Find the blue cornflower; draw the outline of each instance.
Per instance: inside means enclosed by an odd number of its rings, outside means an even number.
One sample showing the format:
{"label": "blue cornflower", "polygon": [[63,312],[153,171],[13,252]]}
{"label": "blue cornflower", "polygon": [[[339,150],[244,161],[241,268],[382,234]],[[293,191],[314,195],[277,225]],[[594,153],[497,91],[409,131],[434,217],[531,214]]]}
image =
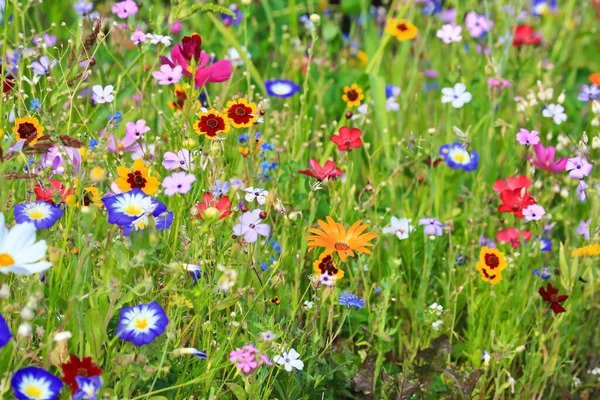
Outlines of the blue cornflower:
{"label": "blue cornflower", "polygon": [[260,166],[263,171],[267,171],[273,169],[275,169],[277,165],[275,162],[263,161],[260,165]]}
{"label": "blue cornflower", "polygon": [[120,111],[116,111],[114,115],[111,113],[109,114],[108,119],[109,123],[112,122],[114,122],[116,128],[117,127],[118,128],[122,119],[122,115]]}
{"label": "blue cornflower", "polygon": [[341,293],[339,297],[339,304],[342,305],[349,307],[347,308],[353,307],[356,309],[364,308],[365,304],[365,300],[361,298],[359,298],[353,293]]}
{"label": "blue cornflower", "polygon": [[461,169],[465,171],[472,171],[477,170],[479,158],[478,152],[474,151],[470,154],[462,143],[454,142],[452,145],[447,144],[440,147],[439,153],[444,159],[448,166],[454,169]]}
{"label": "blue cornflower", "polygon": [[156,301],[146,304],[142,304],[127,308],[120,309],[120,318],[117,330],[117,336],[124,340],[132,342],[135,346],[139,346],[150,343],[157,337],[163,334],[169,321],[167,316],[162,307]]}
{"label": "blue cornflower", "polygon": [[29,109],[32,111],[37,111],[41,108],[42,104],[40,100],[36,98],[35,98],[30,101],[30,105]]}
{"label": "blue cornflower", "polygon": [[274,151],[274,145],[270,143],[264,142],[266,143],[261,144],[261,150],[264,152],[270,151]]}
{"label": "blue cornflower", "polygon": [[425,6],[422,10],[422,12],[426,15],[432,15],[440,13],[442,9],[443,0],[429,0],[425,1]]}
{"label": "blue cornflower", "polygon": [[80,0],[73,5],[77,14],[81,15],[85,15],[89,14],[92,10],[94,6],[93,2],[89,2],[84,0]]}
{"label": "blue cornflower", "polygon": [[213,196],[217,197],[221,196],[225,194],[229,191],[231,184],[227,181],[222,181],[218,179],[217,179],[214,186],[211,188]]}
{"label": "blue cornflower", "polygon": [[94,150],[97,146],[99,143],[97,139],[93,138],[89,141],[88,145],[91,150]]}
{"label": "blue cornflower", "polygon": [[249,135],[246,133],[239,135],[237,139],[239,143],[244,144],[248,142],[249,140]]}
{"label": "blue cornflower", "polygon": [[552,249],[552,243],[550,239],[543,237],[540,240],[540,250],[543,252],[550,252]]}
{"label": "blue cornflower", "polygon": [[260,265],[262,271],[266,271],[270,268],[269,267],[265,262],[261,262]]}
{"label": "blue cornflower", "polygon": [[541,272],[539,269],[535,269],[533,272],[534,275],[539,276],[542,280],[546,281],[550,279],[551,277],[550,268],[546,266],[543,266]]}

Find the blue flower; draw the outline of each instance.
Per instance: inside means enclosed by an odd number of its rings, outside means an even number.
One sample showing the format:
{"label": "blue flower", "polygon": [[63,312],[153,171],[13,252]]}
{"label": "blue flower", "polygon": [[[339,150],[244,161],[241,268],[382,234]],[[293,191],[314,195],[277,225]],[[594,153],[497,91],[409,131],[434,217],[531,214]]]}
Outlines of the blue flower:
{"label": "blue flower", "polygon": [[356,309],[364,308],[365,304],[365,300],[361,298],[359,298],[353,293],[341,293],[339,297],[339,304],[342,305],[349,307],[347,308],[353,307]]}
{"label": "blue flower", "polygon": [[550,252],[552,249],[552,243],[550,239],[543,237],[540,240],[540,250],[543,252]]}
{"label": "blue flower", "polygon": [[458,266],[463,266],[469,261],[469,257],[468,257],[461,253],[457,256],[455,261]]}
{"label": "blue flower", "polygon": [[122,119],[122,115],[120,111],[116,111],[114,115],[111,113],[109,113],[108,118],[108,122],[114,122],[115,126],[118,128]]}
{"label": "blue flower", "polygon": [[97,139],[93,138],[89,141],[88,145],[91,150],[94,150],[97,146],[99,143]]}
{"label": "blue flower", "polygon": [[229,25],[237,26],[240,24],[243,18],[243,14],[240,10],[238,6],[235,4],[233,4],[229,6],[229,10],[233,12],[235,15],[235,17],[225,14],[221,14],[221,18],[225,26],[231,26]]}
{"label": "blue flower", "polygon": [[28,108],[32,111],[37,111],[41,108],[42,104],[40,100],[36,98],[35,98],[30,101],[30,108]]}
{"label": "blue flower", "polygon": [[8,325],[1,313],[0,315],[0,348],[4,347],[10,340],[12,337],[9,326]]}
{"label": "blue flower", "polygon": [[555,13],[558,9],[556,0],[532,0],[532,15],[537,17],[550,13],[548,12]]}
{"label": "blue flower", "polygon": [[448,166],[454,169],[461,169],[465,171],[473,171],[477,169],[479,157],[478,153],[473,150],[471,154],[466,150],[464,145],[458,142],[455,142],[451,145],[447,144],[440,147],[439,153],[444,159]]}
{"label": "blue flower", "polygon": [[89,14],[92,10],[94,6],[94,4],[85,0],[80,0],[73,5],[77,14],[81,15],[85,15]]}
{"label": "blue flower", "polygon": [[78,390],[73,394],[73,400],[78,400],[82,399],[95,400],[103,383],[101,376],[86,377],[82,376],[76,376],[75,379],[78,386]]}
{"label": "blue flower", "polygon": [[274,80],[269,80],[265,81],[265,85],[267,93],[270,96],[283,98],[287,98],[292,96],[301,90],[301,87],[292,81],[283,79],[276,79]]}
{"label": "blue flower", "polygon": [[270,151],[274,151],[274,145],[270,143],[266,143],[266,142],[262,144],[261,145],[261,150],[264,152]]}
{"label": "blue flower", "polygon": [[15,397],[20,400],[34,400],[38,399],[51,400],[55,400],[62,389],[63,384],[60,379],[43,369],[36,367],[26,367],[16,372],[12,378],[11,383]]}
{"label": "blue flower", "polygon": [[108,213],[108,223],[115,224],[124,227],[124,234],[129,235],[134,229],[139,230],[144,229],[148,224],[148,220],[150,216],[154,217],[155,225],[157,230],[163,230],[169,228],[173,220],[173,216],[172,212],[167,212],[166,206],[162,203],[145,194],[141,189],[136,188],[130,191],[102,199]]}
{"label": "blue flower", "polygon": [[37,229],[48,229],[51,227],[60,219],[64,212],[62,209],[44,201],[35,201],[37,202],[32,202],[20,204],[16,204],[14,207],[15,222],[19,223],[30,222],[34,224]]}
{"label": "blue flower", "polygon": [[214,186],[211,188],[213,196],[217,197],[221,196],[225,194],[229,191],[231,184],[227,181],[222,181],[218,179],[217,179]]}
{"label": "blue flower", "polygon": [[262,272],[263,271],[267,271],[269,268],[269,267],[265,262],[261,262],[260,264]]}
{"label": "blue flower", "polygon": [[550,279],[551,277],[550,268],[546,266],[543,266],[541,272],[539,269],[535,269],[533,272],[534,275],[538,276],[544,281],[546,281]]}
{"label": "blue flower", "polygon": [[244,144],[248,142],[249,141],[249,137],[248,133],[243,133],[245,134],[239,135],[237,139],[239,143]]}
{"label": "blue flower", "polygon": [[159,304],[155,300],[151,303],[138,305],[133,307],[121,309],[119,324],[117,330],[117,336],[124,340],[130,341],[136,346],[140,346],[151,343],[156,337],[160,336],[164,332],[169,321],[167,315]]}

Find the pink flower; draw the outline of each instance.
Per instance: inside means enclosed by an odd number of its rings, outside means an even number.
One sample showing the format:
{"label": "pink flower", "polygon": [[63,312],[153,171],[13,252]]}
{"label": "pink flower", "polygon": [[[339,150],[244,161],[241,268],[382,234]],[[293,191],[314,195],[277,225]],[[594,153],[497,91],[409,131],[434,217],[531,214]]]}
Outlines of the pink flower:
{"label": "pink flower", "polygon": [[146,39],[146,34],[139,30],[136,30],[131,36],[130,38],[134,44],[139,45],[145,41]]}
{"label": "pink flower", "polygon": [[162,164],[167,170],[174,170],[180,168],[186,171],[194,168],[193,160],[189,150],[183,149],[176,153],[172,152],[165,152]]}
{"label": "pink flower", "polygon": [[181,194],[185,194],[191,190],[192,183],[196,181],[195,175],[184,172],[177,172],[167,177],[163,180],[162,185],[165,189],[165,194],[168,196],[172,196],[178,193]]}
{"label": "pink flower", "polygon": [[230,362],[234,363],[236,367],[242,371],[246,375],[251,373],[264,363],[268,365],[273,365],[269,360],[267,356],[263,354],[260,354],[259,350],[252,345],[247,345],[240,349],[236,349],[230,352]]}
{"label": "pink flower", "polygon": [[525,208],[522,212],[524,216],[527,221],[536,221],[541,219],[546,212],[545,211],[544,207],[541,206],[537,204],[532,204]]}
{"label": "pink flower", "polygon": [[488,81],[488,86],[492,87],[496,87],[502,89],[513,86],[511,82],[502,78],[498,78],[498,79],[489,77],[487,83]]}
{"label": "pink flower", "polygon": [[127,122],[126,127],[126,136],[130,136],[134,138],[135,138],[135,140],[139,139],[143,134],[149,132],[150,128],[146,126],[146,121],[141,119],[134,123],[132,122]]}
{"label": "pink flower", "polygon": [[539,133],[539,132],[535,130],[529,131],[525,129],[521,128],[519,132],[516,137],[517,141],[521,144],[529,146],[530,145],[535,145],[539,143],[540,142]]}
{"label": "pink flower", "polygon": [[134,15],[138,13],[138,8],[136,3],[132,0],[123,0],[125,1],[118,2],[113,6],[111,11],[116,14],[120,18],[126,18],[131,15]]}
{"label": "pink flower", "polygon": [[564,171],[566,167],[567,163],[567,158],[562,158],[555,162],[556,149],[552,146],[545,147],[541,144],[537,143],[533,147],[536,157],[536,159],[528,155],[527,158],[532,161],[535,166],[539,168],[549,172],[556,173]]}
{"label": "pink flower", "polygon": [[566,170],[569,171],[569,176],[574,179],[578,179],[580,180],[590,175],[592,170],[592,165],[588,162],[586,157],[579,156],[568,159],[566,165]]}
{"label": "pink flower", "polygon": [[175,35],[179,34],[181,32],[182,28],[182,23],[179,19],[171,24],[169,28],[171,33]]}
{"label": "pink flower", "polygon": [[102,131],[101,136],[107,135],[108,140],[108,144],[107,146],[108,150],[114,153],[132,153],[137,151],[140,149],[140,145],[137,143],[138,137],[131,135],[126,134],[124,138],[120,139],[116,138],[113,134]]}
{"label": "pink flower", "polygon": [[158,82],[159,85],[168,85],[175,84],[179,82],[182,76],[182,67],[178,65],[173,67],[165,64],[160,67],[160,71],[155,71],[151,74]]}

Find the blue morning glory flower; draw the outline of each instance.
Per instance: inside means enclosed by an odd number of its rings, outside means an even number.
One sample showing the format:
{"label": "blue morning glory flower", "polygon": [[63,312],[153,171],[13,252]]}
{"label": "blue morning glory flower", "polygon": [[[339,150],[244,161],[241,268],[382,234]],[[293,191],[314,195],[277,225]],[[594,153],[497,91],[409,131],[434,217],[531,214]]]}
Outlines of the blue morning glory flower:
{"label": "blue morning glory flower", "polygon": [[15,397],[20,400],[32,400],[36,399],[53,400],[57,399],[63,385],[62,381],[57,377],[41,368],[35,367],[26,367],[16,372],[11,379],[11,384]]}
{"label": "blue morning glory flower", "polygon": [[294,95],[300,91],[301,87],[292,81],[283,79],[265,80],[265,85],[267,93],[270,96],[284,98],[288,98]]}
{"label": "blue morning glory flower", "polygon": [[137,347],[150,343],[164,332],[169,321],[167,316],[162,307],[155,301],[148,304],[142,304],[132,307],[121,309],[119,324],[117,330],[117,336],[126,341],[130,341]]}
{"label": "blue morning glory flower", "polygon": [[1,313],[0,316],[0,348],[4,347],[10,340],[12,337],[9,327],[6,321],[2,315]]}
{"label": "blue morning glory flower", "polygon": [[448,166],[454,169],[461,169],[465,171],[473,171],[477,169],[479,157],[478,153],[474,150],[470,155],[462,143],[455,142],[451,145],[447,144],[440,147],[439,153],[444,159]]}
{"label": "blue morning glory flower", "polygon": [[19,223],[30,222],[34,224],[37,229],[48,229],[51,227],[60,219],[64,212],[62,209],[44,201],[37,201],[21,204],[16,204],[14,207],[15,222]]}
{"label": "blue morning glory flower", "polygon": [[544,281],[546,281],[550,279],[551,277],[550,268],[546,266],[543,266],[541,272],[540,269],[535,269],[533,272],[534,275],[538,276]]}
{"label": "blue morning glory flower", "polygon": [[76,376],[75,379],[78,386],[78,390],[73,394],[73,400],[79,400],[83,399],[90,400],[96,400],[101,387],[102,387],[103,383],[102,377],[98,375],[92,377]]}
{"label": "blue morning glory flower", "polygon": [[361,298],[359,298],[353,293],[341,293],[339,297],[339,304],[342,305],[347,306],[348,308],[352,307],[356,309],[364,308],[365,304],[365,300]]}
{"label": "blue morning glory flower", "polygon": [[125,235],[129,235],[134,229],[139,230],[144,229],[148,224],[148,219],[150,216],[154,217],[156,229],[160,230],[167,229],[172,224],[173,218],[173,214],[167,211],[166,206],[162,203],[145,194],[141,189],[136,188],[130,191],[102,199],[108,213],[108,222],[123,227]]}

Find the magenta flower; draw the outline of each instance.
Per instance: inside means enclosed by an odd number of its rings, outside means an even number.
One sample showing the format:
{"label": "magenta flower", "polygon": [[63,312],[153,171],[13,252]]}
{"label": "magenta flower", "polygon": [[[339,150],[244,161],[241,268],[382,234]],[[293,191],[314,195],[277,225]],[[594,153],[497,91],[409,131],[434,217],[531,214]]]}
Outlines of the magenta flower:
{"label": "magenta flower", "polygon": [[262,219],[260,215],[264,212],[259,209],[245,212],[240,218],[240,223],[233,227],[233,231],[236,236],[244,236],[244,240],[248,243],[255,243],[258,239],[258,235],[264,236],[268,236],[270,232],[270,226],[261,222]]}
{"label": "magenta flower", "polygon": [[160,67],[160,71],[156,71],[152,72],[152,76],[157,80],[159,85],[168,85],[175,84],[179,82],[183,74],[183,70],[181,66],[177,65],[173,67],[169,65],[165,64]]}
{"label": "magenta flower", "polygon": [[202,51],[198,65],[194,68],[190,65],[190,61],[183,55],[183,46],[179,44],[173,47],[171,51],[171,60],[166,57],[161,57],[161,63],[170,67],[181,66],[184,77],[185,76],[194,78],[196,88],[202,88],[206,83],[213,82],[222,82],[227,80],[231,77],[232,71],[232,63],[228,60],[221,60],[207,66],[210,60],[210,56],[206,53]]}
{"label": "magenta flower", "polygon": [[140,119],[134,123],[132,122],[126,122],[126,136],[133,136],[136,140],[142,137],[146,133],[151,130],[146,125],[146,120]]}
{"label": "magenta flower", "polygon": [[131,15],[134,15],[138,13],[138,8],[136,2],[132,0],[123,0],[125,1],[118,2],[113,6],[111,11],[116,14],[120,18],[126,18]]}
{"label": "magenta flower", "polygon": [[186,171],[189,169],[194,169],[195,165],[193,164],[193,160],[190,151],[186,149],[183,149],[176,153],[172,152],[165,152],[162,164],[165,169],[170,170],[174,170],[180,168]]}
{"label": "magenta flower", "polygon": [[535,152],[536,158],[534,158],[528,155],[527,158],[537,167],[544,170],[549,172],[556,173],[564,171],[566,167],[567,163],[567,158],[562,158],[555,162],[556,149],[552,146],[545,147],[539,143],[533,146],[534,154]]}
{"label": "magenta flower", "polygon": [[184,172],[177,172],[169,176],[164,178],[162,185],[165,189],[165,194],[168,196],[172,196],[178,193],[181,194],[185,194],[191,190],[192,183],[196,181],[195,175]]}
{"label": "magenta flower", "polygon": [[488,86],[493,87],[500,88],[501,90],[508,87],[512,87],[513,86],[511,82],[502,78],[488,78]]}
{"label": "magenta flower", "polygon": [[130,39],[134,44],[139,45],[143,43],[146,39],[146,34],[139,30],[137,30],[131,35]]}
{"label": "magenta flower", "polygon": [[110,152],[117,153],[133,153],[139,150],[141,146],[137,142],[138,138],[133,135],[125,135],[124,139],[119,139],[115,137],[112,133],[108,134],[104,131],[100,133],[102,136],[107,135],[108,139],[108,143],[107,147]]}
{"label": "magenta flower", "polygon": [[266,355],[262,354],[252,345],[247,345],[240,349],[236,349],[230,352],[230,362],[234,363],[236,367],[242,371],[246,376],[257,369],[260,365],[265,364],[272,366],[273,364],[271,363]]}
{"label": "magenta flower", "polygon": [[545,211],[544,207],[541,206],[537,204],[531,204],[522,211],[523,215],[527,221],[536,221],[541,219],[546,212]]}
{"label": "magenta flower", "polygon": [[582,179],[590,175],[592,170],[592,166],[587,160],[587,158],[580,156],[568,159],[566,166],[566,170],[570,171],[569,176],[574,179]]}
{"label": "magenta flower", "polygon": [[466,16],[465,23],[472,37],[478,38],[486,34],[494,25],[493,21],[487,19],[485,15],[479,15],[475,12],[469,12]]}
{"label": "magenta flower", "polygon": [[539,133],[539,132],[535,130],[529,131],[525,129],[521,128],[519,132],[516,137],[517,141],[521,144],[529,146],[530,145],[535,145],[539,143],[540,142]]}

